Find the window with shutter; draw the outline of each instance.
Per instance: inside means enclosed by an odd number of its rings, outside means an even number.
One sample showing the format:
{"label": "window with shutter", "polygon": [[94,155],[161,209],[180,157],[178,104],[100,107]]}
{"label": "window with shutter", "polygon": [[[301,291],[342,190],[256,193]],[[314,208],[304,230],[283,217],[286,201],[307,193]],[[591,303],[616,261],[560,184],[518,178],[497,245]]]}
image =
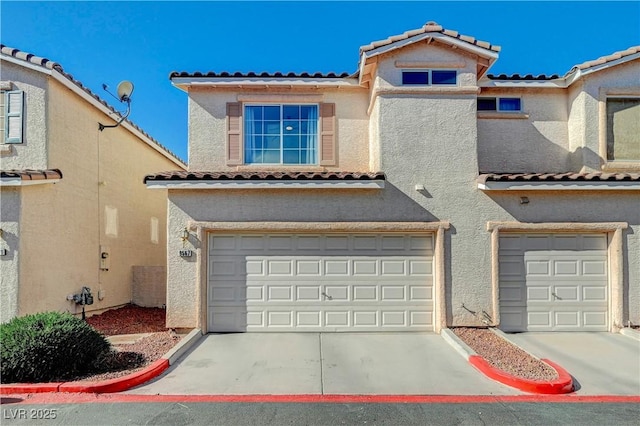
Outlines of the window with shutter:
{"label": "window with shutter", "polygon": [[7,91],[3,97],[4,104],[2,108],[4,115],[3,123],[4,127],[3,132],[5,143],[23,143],[23,125],[24,91]]}
{"label": "window with shutter", "polygon": [[334,165],[336,161],[335,118],[335,103],[307,104],[255,104],[227,103],[227,165],[255,164],[308,165]]}
{"label": "window with shutter", "polygon": [[336,165],[336,146],[335,113],[335,104],[331,103],[322,103],[320,106],[321,126],[320,139],[320,159],[319,164],[324,166]]}
{"label": "window with shutter", "polygon": [[4,91],[0,91],[0,142],[5,143],[5,119],[6,115],[5,106],[5,101],[6,91],[2,90]]}
{"label": "window with shutter", "polygon": [[241,131],[242,117],[242,105],[239,103],[227,103],[227,148],[226,159],[227,165],[239,165],[243,164],[243,147]]}

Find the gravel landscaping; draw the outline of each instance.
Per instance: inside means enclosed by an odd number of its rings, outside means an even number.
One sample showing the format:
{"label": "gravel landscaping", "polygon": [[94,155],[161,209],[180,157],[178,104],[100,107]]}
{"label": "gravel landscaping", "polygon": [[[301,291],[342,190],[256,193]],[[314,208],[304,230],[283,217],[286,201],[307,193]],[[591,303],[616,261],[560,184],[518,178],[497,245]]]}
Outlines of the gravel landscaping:
{"label": "gravel landscaping", "polygon": [[548,365],[507,341],[500,336],[488,329],[484,328],[471,328],[459,327],[451,329],[456,335],[479,355],[483,357],[493,367],[506,372],[514,376],[530,380],[547,381],[558,379],[557,372]]}
{"label": "gravel landscaping", "polygon": [[[81,378],[90,381],[110,379],[126,375],[139,370],[159,359],[178,343],[181,338],[165,328],[165,310],[158,308],[144,308],[133,305],[128,305],[121,308],[115,309],[87,318],[87,322],[106,336],[123,334],[154,333],[132,344],[113,345],[116,352],[115,359],[105,360],[105,365],[110,371]],[[486,328],[472,328],[458,327],[451,330],[478,354],[494,367],[518,377],[533,380],[550,381],[558,378],[556,371],[545,363],[527,353]]]}
{"label": "gravel landscaping", "polygon": [[138,371],[159,359],[178,343],[181,337],[166,329],[165,322],[165,310],[158,308],[144,308],[133,305],[128,305],[121,308],[110,310],[98,315],[89,317],[86,321],[99,332],[106,336],[125,334],[152,333],[134,343],[114,345],[115,353],[103,360],[104,368],[109,371],[80,378],[77,380],[90,381],[105,380],[120,377]]}

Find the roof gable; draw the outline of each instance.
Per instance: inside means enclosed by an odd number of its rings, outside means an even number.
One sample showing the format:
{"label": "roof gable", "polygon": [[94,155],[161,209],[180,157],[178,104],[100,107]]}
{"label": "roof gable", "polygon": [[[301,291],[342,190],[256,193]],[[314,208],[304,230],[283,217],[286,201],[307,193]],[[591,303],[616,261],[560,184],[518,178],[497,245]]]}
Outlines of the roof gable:
{"label": "roof gable", "polygon": [[360,48],[359,78],[361,84],[368,85],[374,72],[379,56],[421,42],[429,44],[436,43],[465,51],[474,55],[478,58],[478,66],[477,71],[479,77],[485,74],[488,69],[495,61],[501,48],[488,42],[478,40],[473,37],[460,34],[456,31],[445,29],[435,22],[429,21],[423,27],[368,44]]}
{"label": "roof gable", "polygon": [[[112,106],[93,92],[81,82],[65,71],[59,63],[50,60],[21,50],[0,44],[0,57],[4,60],[53,76],[55,79],[73,90],[92,105],[111,117],[122,114]],[[125,119],[123,124],[138,137],[148,145],[182,168],[186,168],[186,164],[175,154],[152,137],[137,125],[128,119]]]}

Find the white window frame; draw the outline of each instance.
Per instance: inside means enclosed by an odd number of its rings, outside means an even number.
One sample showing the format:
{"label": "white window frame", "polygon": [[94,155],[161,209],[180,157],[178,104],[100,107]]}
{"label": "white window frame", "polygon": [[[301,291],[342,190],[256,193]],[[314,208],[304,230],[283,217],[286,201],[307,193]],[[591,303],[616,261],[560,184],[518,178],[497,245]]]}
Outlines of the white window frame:
{"label": "white window frame", "polygon": [[[268,166],[319,166],[320,134],[320,103],[310,102],[254,102],[252,103],[242,103],[242,118],[243,135],[242,139],[243,153],[243,164],[253,167]],[[280,154],[280,161],[277,163],[260,163],[246,162],[248,148],[247,150],[246,140],[247,134],[244,129],[246,117],[246,107],[251,106],[279,106],[281,109],[281,114],[280,123],[281,123],[279,136],[280,140],[280,146],[279,150]],[[314,148],[316,160],[314,163],[287,163],[283,162],[284,152],[284,136],[283,129],[284,129],[282,109],[285,106],[303,106],[306,105],[316,106],[318,116],[316,126],[316,144]]]}
{"label": "white window frame", "polygon": [[[24,141],[24,100],[25,98],[24,91],[20,90],[12,90],[4,92],[4,130],[3,141],[7,144],[22,144]],[[10,131],[9,120],[10,117],[18,117],[20,121],[20,135],[17,137],[9,138]],[[20,102],[19,111],[9,112],[10,104],[10,95],[20,95]]]}
{"label": "white window frame", "polygon": [[[459,74],[457,69],[436,69],[418,68],[420,69],[413,68],[408,69],[401,69],[401,85],[410,87],[413,86],[423,87],[438,86],[438,87],[443,86],[454,87],[458,86],[458,78]],[[411,73],[422,72],[426,72],[428,75],[428,83],[424,84],[408,84],[402,83],[402,78],[405,72]],[[451,84],[433,84],[433,73],[434,71],[438,72],[442,71],[451,72],[455,73],[455,83]]]}
{"label": "white window frame", "polygon": [[617,172],[615,171],[626,172],[636,172],[640,171],[640,161],[609,160],[607,154],[607,98],[640,98],[640,86],[631,86],[629,87],[603,87],[599,88],[598,101],[599,154],[602,162],[601,169],[604,171]]}
{"label": "white window frame", "polygon": [[609,128],[610,124],[608,118],[608,104],[609,100],[620,100],[624,99],[635,100],[640,102],[640,96],[624,95],[620,96],[612,95],[608,95],[605,100],[605,112],[604,110],[605,116],[605,158],[608,163],[640,163],[640,158],[636,159],[620,159],[618,160],[609,158],[609,140],[608,136]]}

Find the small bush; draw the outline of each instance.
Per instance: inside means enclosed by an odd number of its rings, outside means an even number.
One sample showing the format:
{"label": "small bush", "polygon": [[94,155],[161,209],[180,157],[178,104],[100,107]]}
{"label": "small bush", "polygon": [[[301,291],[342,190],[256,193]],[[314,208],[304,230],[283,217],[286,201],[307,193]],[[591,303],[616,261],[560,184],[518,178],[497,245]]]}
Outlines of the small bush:
{"label": "small bush", "polygon": [[110,343],[86,322],[67,313],[46,312],[14,318],[10,322],[0,325],[0,381],[4,383],[27,382],[46,382],[71,379],[87,373],[96,359],[102,354],[110,350]]}

